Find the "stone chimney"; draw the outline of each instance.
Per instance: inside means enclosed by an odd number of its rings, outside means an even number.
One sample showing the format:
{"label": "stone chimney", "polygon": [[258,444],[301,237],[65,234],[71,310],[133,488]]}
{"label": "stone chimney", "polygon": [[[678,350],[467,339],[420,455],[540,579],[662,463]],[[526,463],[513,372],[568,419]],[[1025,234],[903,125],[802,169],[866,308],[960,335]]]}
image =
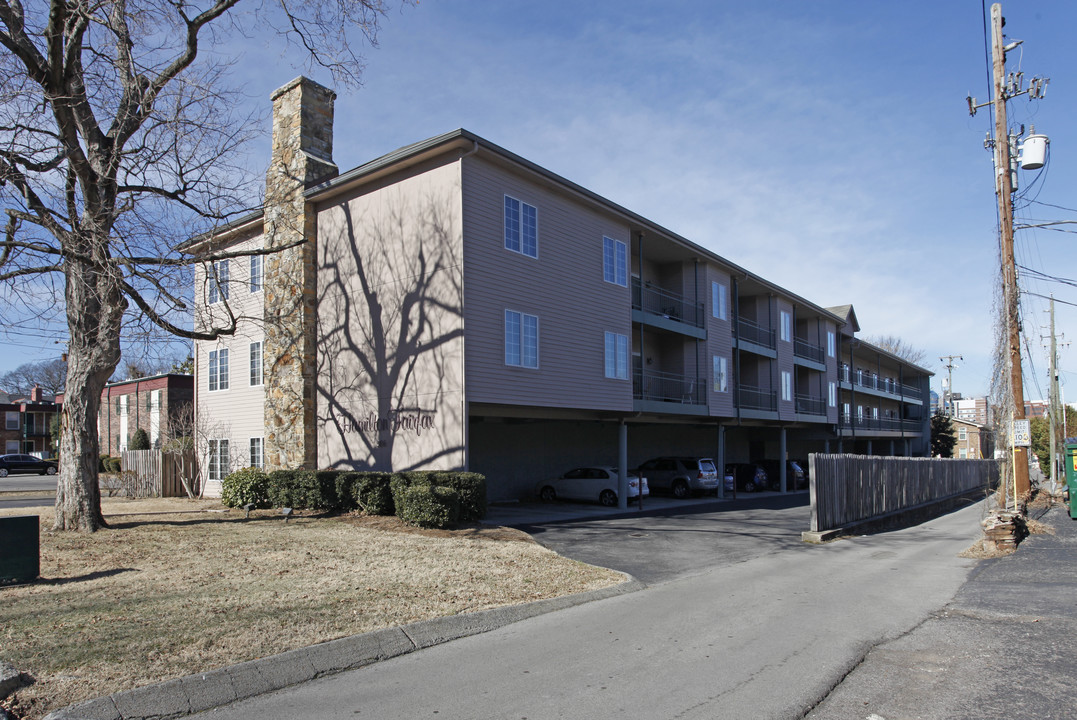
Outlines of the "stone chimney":
{"label": "stone chimney", "polygon": [[273,129],[271,162],[267,172],[263,227],[266,248],[283,247],[306,240],[301,244],[264,257],[264,308],[265,336],[263,346],[265,405],[264,465],[267,470],[304,468],[315,469],[317,461],[315,390],[316,368],[316,217],[302,195],[308,185],[335,176],[338,171],[332,160],[332,136],[334,92],[302,76],[273,92]]}

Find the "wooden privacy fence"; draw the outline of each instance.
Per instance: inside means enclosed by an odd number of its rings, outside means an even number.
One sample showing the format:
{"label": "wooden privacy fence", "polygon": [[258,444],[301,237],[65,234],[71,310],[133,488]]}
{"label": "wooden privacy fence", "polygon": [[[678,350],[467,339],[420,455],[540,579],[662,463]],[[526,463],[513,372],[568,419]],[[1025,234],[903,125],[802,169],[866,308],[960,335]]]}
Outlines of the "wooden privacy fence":
{"label": "wooden privacy fence", "polygon": [[1000,470],[997,460],[980,460],[867,456],[840,454],[811,454],[810,460],[811,531],[826,531],[926,506],[980,489],[987,490],[997,485]]}
{"label": "wooden privacy fence", "polygon": [[179,452],[165,452],[158,450],[121,451],[121,480],[125,494],[129,497],[187,497],[187,492],[181,478],[186,478],[192,492],[196,497],[199,493],[198,478],[193,451]]}

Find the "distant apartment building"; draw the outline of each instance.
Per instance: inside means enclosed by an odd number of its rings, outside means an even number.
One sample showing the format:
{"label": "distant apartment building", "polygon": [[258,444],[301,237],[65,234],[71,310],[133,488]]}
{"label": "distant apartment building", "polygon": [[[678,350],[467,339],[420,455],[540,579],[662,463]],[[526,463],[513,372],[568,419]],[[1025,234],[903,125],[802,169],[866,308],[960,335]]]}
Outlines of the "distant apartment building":
{"label": "distant apartment building", "polygon": [[955,395],[954,403],[954,417],[964,420],[973,422],[983,426],[988,426],[992,422],[990,401],[988,397],[968,398],[964,398]]}
{"label": "distant apartment building", "polygon": [[114,456],[128,449],[135,432],[140,428],[146,431],[151,447],[159,447],[171,434],[191,432],[193,427],[194,377],[186,374],[162,374],[106,384],[102,392],[98,418],[100,453]]}
{"label": "distant apartment building", "polygon": [[956,417],[952,420],[956,442],[953,452],[953,457],[963,459],[988,459],[993,457],[994,449],[993,433],[991,429],[982,424]]}
{"label": "distant apartment building", "polygon": [[50,397],[46,397],[38,386],[31,390],[29,398],[21,398],[5,393],[5,401],[0,404],[0,410],[5,418],[0,434],[4,454],[18,453],[33,454],[43,457],[55,457],[55,452],[52,441],[52,425],[61,412],[61,406]]}
{"label": "distant apartment building", "polygon": [[487,475],[490,500],[527,497],[538,481],[578,465],[599,464],[632,467],[655,455],[711,456],[720,463],[802,457],[816,451],[925,456],[929,453],[930,372],[857,338],[860,328],[852,305],[823,308],[709,250],[464,129],[406,147],[341,174],[332,161],[333,92],[301,77],[274,93],[273,151],[263,210],[184,245],[192,255],[273,251],[206,262],[195,272],[196,328],[226,327],[231,316],[243,318],[234,334],[195,343],[195,399],[200,426],[211,428],[199,449],[210,494],[229,471],[242,466],[377,469],[467,469]]}
{"label": "distant apartment building", "polygon": [[1026,418],[1045,418],[1049,416],[1050,412],[1050,404],[1042,401],[1028,401],[1026,400],[1024,404]]}

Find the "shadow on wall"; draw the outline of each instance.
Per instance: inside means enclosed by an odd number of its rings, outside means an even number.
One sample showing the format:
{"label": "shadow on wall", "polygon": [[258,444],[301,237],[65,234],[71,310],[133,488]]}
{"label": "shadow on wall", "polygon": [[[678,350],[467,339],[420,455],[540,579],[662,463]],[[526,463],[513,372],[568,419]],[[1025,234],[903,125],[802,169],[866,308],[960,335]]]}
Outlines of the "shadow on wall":
{"label": "shadow on wall", "polygon": [[392,187],[351,199],[323,213],[319,221],[319,330],[317,375],[319,446],[319,466],[368,470],[455,469],[464,467],[463,334],[461,264],[461,230],[452,209],[452,193],[432,191],[416,193]]}

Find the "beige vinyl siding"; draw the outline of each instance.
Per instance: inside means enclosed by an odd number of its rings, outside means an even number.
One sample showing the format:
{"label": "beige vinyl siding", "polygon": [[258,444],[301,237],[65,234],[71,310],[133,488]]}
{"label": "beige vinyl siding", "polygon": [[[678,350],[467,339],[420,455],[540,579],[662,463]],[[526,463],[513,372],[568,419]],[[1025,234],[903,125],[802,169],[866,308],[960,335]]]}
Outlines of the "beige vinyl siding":
{"label": "beige vinyl siding", "polygon": [[429,164],[336,198],[319,209],[318,218],[318,353],[317,410],[319,467],[387,470],[464,468],[465,461],[465,429],[463,371],[463,324],[461,256],[460,163],[456,161]]}
{"label": "beige vinyl siding", "polygon": [[[574,198],[512,172],[506,167],[475,156],[463,160],[463,211],[466,327],[467,331],[466,359],[468,399],[473,402],[519,405],[629,411],[632,407],[632,380],[608,379],[604,373],[604,333],[608,331],[632,337],[630,288],[603,281],[603,235],[630,244],[629,227]],[[538,208],[538,259],[504,249],[503,210],[505,194]],[[505,310],[538,316],[538,369],[505,365]]]}
{"label": "beige vinyl siding", "polygon": [[[250,386],[250,343],[265,341],[262,321],[264,304],[262,292],[250,293],[249,275],[250,267],[249,257],[229,259],[229,306],[240,321],[234,335],[221,337],[214,341],[197,341],[194,348],[198,429],[196,433],[197,448],[204,475],[208,477],[207,439],[229,439],[230,469],[238,469],[249,465],[249,438],[264,437],[264,386]],[[208,360],[210,350],[229,350],[229,386],[227,390],[208,391]],[[196,271],[196,315],[206,324],[220,325],[223,321],[223,305],[206,306],[205,296],[198,292],[205,288],[205,273],[199,267]],[[227,249],[233,251],[262,248],[261,234],[232,243]],[[220,494],[220,484],[207,482],[206,494],[212,497]]]}

